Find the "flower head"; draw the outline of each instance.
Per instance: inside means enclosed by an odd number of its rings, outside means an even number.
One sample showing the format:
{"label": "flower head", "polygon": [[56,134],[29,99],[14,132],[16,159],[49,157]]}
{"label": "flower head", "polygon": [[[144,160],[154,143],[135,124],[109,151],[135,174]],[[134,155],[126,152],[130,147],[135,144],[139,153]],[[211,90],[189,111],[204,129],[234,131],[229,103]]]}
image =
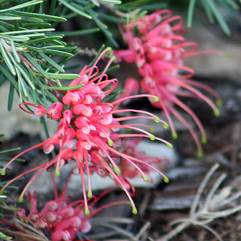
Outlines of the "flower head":
{"label": "flower head", "polygon": [[[104,100],[115,90],[118,85],[117,79],[110,79],[106,73],[107,69],[111,61],[110,59],[104,70],[100,73],[97,65],[101,58],[106,54],[105,50],[98,58],[93,66],[85,66],[81,71],[78,78],[71,82],[68,90],[57,103],[54,103],[44,111],[38,106],[26,102],[25,105],[29,105],[41,110],[41,113],[58,122],[58,127],[55,134],[42,142],[17,155],[5,165],[4,170],[17,158],[23,154],[35,148],[43,148],[45,153],[49,153],[54,150],[57,151],[56,156],[51,160],[27,171],[16,177],[5,185],[3,190],[11,183],[20,177],[31,172],[36,172],[24,189],[20,197],[22,197],[30,184],[40,173],[54,166],[56,175],[60,175],[62,166],[70,161],[75,161],[76,167],[82,179],[82,188],[85,206],[85,212],[88,213],[87,197],[92,197],[91,182],[90,177],[92,172],[103,173],[112,177],[117,184],[124,190],[130,200],[134,214],[136,209],[121,172],[118,159],[124,159],[129,165],[133,165],[144,180],[148,180],[147,175],[136,163],[142,166],[152,167],[143,160],[122,152],[118,150],[118,143],[127,138],[147,138],[151,140],[159,140],[170,146],[172,145],[166,141],[155,136],[145,129],[150,127],[139,123],[126,124],[125,120],[146,119],[150,119],[156,122],[162,122],[158,117],[146,111],[130,109],[120,109],[119,107],[122,102],[131,99],[145,97],[156,99],[155,95],[146,94],[131,96],[124,96],[110,102]],[[83,175],[87,175],[88,179],[87,184]],[[24,103],[21,107],[24,109]],[[154,170],[158,171],[154,166]],[[163,174],[159,171],[162,176]]]}
{"label": "flower head", "polygon": [[108,194],[108,192],[101,193],[93,198],[88,200],[89,206],[92,212],[88,215],[85,215],[84,202],[82,199],[74,201],[71,201],[71,197],[67,195],[67,187],[69,180],[68,178],[66,183],[61,194],[58,194],[57,188],[54,182],[54,196],[52,200],[47,201],[41,209],[38,206],[38,198],[36,193],[28,193],[28,201],[29,211],[22,208],[17,211],[17,216],[23,220],[26,224],[30,223],[37,229],[47,231],[51,236],[51,241],[71,241],[80,240],[77,238],[78,234],[85,234],[89,232],[92,227],[90,222],[93,217],[100,212],[105,209],[113,206],[127,204],[127,202],[119,200],[120,201],[111,202],[98,207],[95,207],[98,201]]}
{"label": "flower head", "polygon": [[171,129],[173,138],[178,137],[172,120],[172,116],[182,123],[188,129],[198,148],[199,155],[201,154],[202,148],[197,134],[191,124],[178,110],[178,108],[185,112],[189,115],[200,130],[202,143],[206,142],[206,134],[202,124],[196,115],[180,98],[187,97],[201,100],[207,103],[213,110],[215,115],[219,115],[219,110],[210,98],[199,90],[205,91],[212,96],[219,98],[218,94],[206,85],[192,80],[194,70],[184,65],[184,59],[198,54],[197,43],[186,41],[183,35],[184,32],[183,21],[180,16],[174,16],[170,10],[160,10],[132,21],[123,27],[123,37],[128,45],[128,49],[114,52],[117,58],[129,63],[137,63],[138,71],[142,78],[141,83],[141,89],[145,92],[159,97],[159,101],[151,102],[154,106],[163,110]]}
{"label": "flower head", "polygon": [[17,215],[27,223],[32,223],[35,228],[49,231],[51,234],[51,240],[56,241],[70,241],[75,240],[76,236],[78,232],[85,233],[90,231],[91,227],[88,216],[84,216],[83,201],[75,202],[71,203],[69,199],[64,196],[56,197],[52,200],[45,203],[44,207],[40,210],[38,210],[37,205],[37,194],[28,194],[28,200],[30,207],[28,214],[27,215],[24,209],[20,209]]}

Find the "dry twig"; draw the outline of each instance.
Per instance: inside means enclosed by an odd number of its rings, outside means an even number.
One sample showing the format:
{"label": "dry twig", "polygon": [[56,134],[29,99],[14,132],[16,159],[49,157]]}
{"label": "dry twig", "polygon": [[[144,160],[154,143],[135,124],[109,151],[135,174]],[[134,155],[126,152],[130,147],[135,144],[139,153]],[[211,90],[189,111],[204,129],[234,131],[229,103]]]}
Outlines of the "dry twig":
{"label": "dry twig", "polygon": [[218,177],[206,196],[204,198],[204,192],[207,185],[209,181],[219,166],[218,164],[215,164],[210,170],[205,177],[202,182],[199,188],[196,196],[190,210],[189,217],[176,220],[171,225],[178,224],[175,228],[166,235],[158,239],[157,241],[166,241],[170,240],[191,225],[200,226],[207,230],[211,233],[220,241],[222,241],[222,239],[218,233],[214,229],[209,226],[210,223],[219,218],[226,217],[241,211],[241,205],[235,202],[241,197],[241,192],[234,193],[232,186],[227,186],[218,191],[218,190],[226,177],[226,174],[222,174]]}

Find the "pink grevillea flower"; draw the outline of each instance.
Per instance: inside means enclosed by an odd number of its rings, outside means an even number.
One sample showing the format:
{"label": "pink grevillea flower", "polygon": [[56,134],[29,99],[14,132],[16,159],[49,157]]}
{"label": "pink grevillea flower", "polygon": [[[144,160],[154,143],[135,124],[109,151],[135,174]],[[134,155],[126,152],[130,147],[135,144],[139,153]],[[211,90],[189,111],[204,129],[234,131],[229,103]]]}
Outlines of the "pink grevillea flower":
{"label": "pink grevillea flower", "polygon": [[[44,110],[42,106],[38,106],[31,103],[25,103],[21,105],[22,110],[27,105],[34,108],[34,113],[39,116],[47,115],[48,117],[58,121],[58,128],[54,135],[40,143],[25,150],[14,157],[1,170],[3,174],[8,166],[23,154],[36,148],[42,148],[46,154],[54,150],[57,152],[56,156],[48,162],[39,165],[19,175],[7,183],[3,188],[3,190],[11,183],[17,179],[31,172],[35,173],[25,187],[20,196],[21,199],[29,186],[39,174],[51,167],[55,167],[56,175],[59,175],[62,166],[70,161],[75,161],[77,170],[82,178],[82,188],[85,205],[85,212],[88,213],[88,209],[87,198],[92,196],[90,176],[92,172],[105,173],[113,178],[116,183],[124,190],[130,201],[134,213],[136,213],[136,209],[130,193],[126,186],[125,180],[122,176],[117,157],[125,160],[128,165],[133,165],[144,180],[148,180],[148,175],[144,172],[140,166],[147,166],[157,171],[164,176],[159,170],[143,160],[119,151],[117,145],[123,140],[130,138],[147,138],[151,140],[158,140],[166,144],[171,147],[171,144],[166,141],[155,136],[146,130],[151,127],[138,123],[126,124],[126,120],[150,119],[156,122],[161,122],[165,125],[158,117],[146,111],[131,109],[120,109],[119,106],[124,101],[135,98],[147,97],[155,101],[159,100],[156,96],[151,94],[145,94],[130,96],[125,96],[110,102],[105,102],[105,98],[112,94],[118,85],[117,79],[109,79],[106,73],[107,69],[111,62],[111,58],[108,62],[104,70],[99,72],[97,65],[102,58],[106,53],[107,49],[98,58],[92,67],[86,65],[80,72],[79,77],[71,82],[69,86],[69,90],[65,92],[59,102],[53,104],[48,108]],[[87,175],[87,182],[85,182],[84,175]]]}
{"label": "pink grevillea flower", "polygon": [[38,229],[45,230],[51,233],[51,240],[56,241],[69,241],[76,240],[77,233],[86,233],[90,231],[91,227],[89,220],[89,217],[84,215],[83,204],[82,200],[71,203],[68,198],[64,196],[56,197],[52,200],[45,203],[44,207],[40,210],[38,210],[37,204],[37,194],[28,194],[28,200],[30,207],[28,215],[24,209],[20,209],[17,215],[27,223],[33,223],[34,227]]}
{"label": "pink grevillea flower", "polygon": [[84,234],[89,232],[92,228],[90,222],[91,218],[103,210],[103,209],[118,205],[127,204],[127,201],[117,201],[106,204],[99,207],[95,208],[96,203],[108,193],[106,192],[99,195],[95,197],[90,200],[88,200],[91,211],[91,215],[84,215],[84,201],[82,200],[71,201],[69,196],[67,194],[67,186],[66,184],[61,194],[58,194],[57,188],[54,183],[54,198],[51,200],[46,202],[40,210],[38,207],[38,201],[36,193],[28,193],[28,204],[30,208],[27,212],[23,208],[18,210],[17,215],[26,223],[30,223],[37,229],[43,230],[49,232],[51,236],[51,241],[82,241],[76,237],[79,234]]}
{"label": "pink grevillea flower", "polygon": [[201,142],[206,143],[206,134],[202,124],[196,115],[179,97],[187,97],[204,101],[213,109],[215,116],[219,115],[219,110],[212,100],[200,91],[205,91],[212,96],[219,99],[218,94],[209,87],[201,83],[192,80],[194,70],[184,65],[184,60],[199,53],[197,49],[197,43],[186,41],[183,35],[184,31],[182,18],[179,16],[174,16],[170,10],[160,10],[132,21],[123,27],[123,37],[128,45],[128,49],[124,50],[114,51],[115,55],[120,59],[128,63],[136,63],[139,73],[142,78],[141,83],[141,89],[145,92],[159,97],[159,101],[153,102],[152,105],[163,110],[171,129],[173,138],[177,138],[177,134],[172,120],[172,116],[182,123],[188,129],[198,148],[199,155],[201,155],[202,149],[198,135],[189,121],[178,110],[178,108],[187,113],[197,126],[201,134]]}

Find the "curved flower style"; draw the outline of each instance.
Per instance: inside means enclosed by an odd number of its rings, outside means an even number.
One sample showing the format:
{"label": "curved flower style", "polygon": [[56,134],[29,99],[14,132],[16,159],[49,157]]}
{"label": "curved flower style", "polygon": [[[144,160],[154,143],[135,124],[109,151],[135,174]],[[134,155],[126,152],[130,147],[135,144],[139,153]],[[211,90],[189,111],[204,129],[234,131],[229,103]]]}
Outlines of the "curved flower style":
{"label": "curved flower style", "polygon": [[[212,100],[199,90],[205,91],[219,100],[219,95],[209,87],[201,83],[192,80],[194,70],[184,65],[184,59],[198,54],[196,43],[186,41],[183,35],[184,31],[182,18],[179,16],[174,16],[170,10],[160,10],[132,21],[123,27],[123,37],[128,45],[128,50],[121,50],[113,52],[119,59],[129,63],[137,63],[138,71],[142,78],[141,87],[143,91],[159,97],[159,101],[152,102],[152,105],[163,110],[171,129],[173,138],[177,138],[177,134],[172,119],[172,115],[185,126],[189,131],[197,146],[199,155],[203,152],[198,135],[188,120],[175,108],[178,107],[189,115],[200,130],[202,143],[206,143],[206,134],[202,124],[196,115],[179,97],[188,97],[201,100],[207,103],[213,109],[215,116],[219,115],[219,110]],[[133,79],[130,85],[133,85]]]}
{"label": "curved flower style", "polygon": [[[137,149],[138,145],[139,144],[141,140],[139,139],[130,139],[132,140],[127,140],[121,143],[121,150],[125,153],[131,156],[135,156],[136,158],[144,161],[150,165],[144,165],[141,163],[136,162],[135,164],[145,173],[148,174],[152,172],[153,171],[151,167],[155,167],[159,169],[160,170],[164,170],[169,164],[168,162],[164,160],[157,157],[148,156],[148,155],[141,151]],[[132,165],[128,165],[127,161],[123,158],[120,162],[121,173],[122,173],[124,177],[128,179],[137,177],[139,174],[137,169]]]}
{"label": "curved flower style", "polygon": [[[2,190],[3,190],[11,183],[17,179],[28,173],[35,172],[21,194],[19,199],[22,199],[24,194],[29,186],[40,173],[54,166],[56,175],[60,174],[61,167],[69,161],[74,160],[78,171],[82,178],[82,187],[85,205],[85,212],[89,214],[87,198],[92,196],[90,176],[92,172],[104,172],[111,176],[120,187],[124,190],[130,201],[132,207],[133,213],[136,213],[136,209],[130,193],[126,187],[125,179],[122,176],[116,157],[123,159],[130,165],[132,165],[145,180],[149,180],[148,176],[136,163],[149,167],[158,172],[167,179],[157,168],[151,166],[143,160],[134,157],[125,153],[119,151],[116,147],[120,141],[130,138],[147,138],[151,140],[159,140],[171,147],[171,144],[164,140],[157,137],[145,130],[148,126],[139,123],[133,124],[127,124],[123,121],[129,120],[133,120],[142,118],[154,120],[156,122],[162,122],[158,117],[148,112],[142,110],[128,109],[119,109],[119,105],[124,101],[135,98],[147,97],[157,102],[158,98],[154,95],[146,94],[122,97],[110,102],[105,102],[105,98],[114,91],[118,84],[117,79],[109,79],[106,73],[106,71],[112,60],[109,60],[103,72],[99,72],[97,65],[101,59],[106,53],[108,49],[101,54],[92,67],[86,66],[80,72],[79,77],[71,82],[68,90],[57,103],[54,103],[48,108],[30,103],[25,103],[20,106],[23,110],[25,105],[34,107],[34,111],[35,115],[40,116],[46,115],[50,118],[58,121],[58,127],[57,131],[54,135],[40,143],[18,154],[7,163],[1,171],[4,174],[7,167],[19,157],[27,152],[37,148],[42,148],[46,154],[54,150],[57,151],[57,155],[50,161],[37,166],[19,175],[7,183]],[[133,131],[136,133],[126,133],[122,131]],[[88,180],[86,184],[84,174],[86,174]],[[163,121],[164,126],[168,125]],[[129,117],[128,113],[132,113]]]}

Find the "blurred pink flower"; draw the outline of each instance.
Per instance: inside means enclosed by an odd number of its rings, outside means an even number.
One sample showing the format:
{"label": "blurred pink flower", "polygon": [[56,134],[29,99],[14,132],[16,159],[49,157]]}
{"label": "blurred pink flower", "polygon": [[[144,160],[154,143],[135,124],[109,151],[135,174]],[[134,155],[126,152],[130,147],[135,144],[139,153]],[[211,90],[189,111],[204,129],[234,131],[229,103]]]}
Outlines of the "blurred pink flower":
{"label": "blurred pink flower", "polygon": [[173,138],[177,138],[176,130],[172,120],[172,116],[182,123],[189,131],[197,146],[199,155],[201,155],[202,151],[201,143],[197,134],[189,120],[182,115],[178,110],[178,108],[187,113],[198,127],[201,134],[201,142],[206,143],[206,134],[203,126],[197,116],[181,99],[181,97],[188,97],[204,101],[213,109],[215,116],[219,115],[219,110],[212,100],[206,95],[199,90],[205,91],[212,96],[219,99],[219,95],[209,87],[201,83],[192,80],[194,70],[184,65],[184,60],[192,56],[199,54],[196,43],[185,40],[184,35],[183,19],[179,16],[174,16],[171,10],[160,10],[151,14],[140,17],[123,26],[123,37],[128,46],[128,50],[119,50],[114,52],[118,59],[122,60],[128,63],[134,63],[138,66],[138,71],[142,78],[141,83],[141,89],[145,92],[159,97],[159,101],[151,102],[153,106],[162,109],[171,128]]}

